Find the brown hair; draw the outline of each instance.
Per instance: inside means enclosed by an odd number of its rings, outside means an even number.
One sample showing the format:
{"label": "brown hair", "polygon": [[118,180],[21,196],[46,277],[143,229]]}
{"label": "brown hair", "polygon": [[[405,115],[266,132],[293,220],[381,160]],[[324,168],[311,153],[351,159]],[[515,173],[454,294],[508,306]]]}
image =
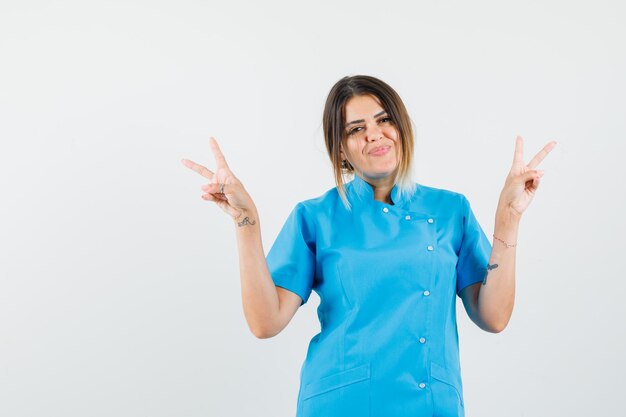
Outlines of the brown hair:
{"label": "brown hair", "polygon": [[400,96],[388,84],[374,77],[364,75],[344,76],[331,89],[327,98],[323,114],[323,127],[326,147],[333,167],[335,181],[340,196],[346,208],[350,210],[350,204],[347,199],[345,189],[344,174],[356,174],[350,163],[346,160],[346,167],[342,166],[341,151],[341,144],[346,139],[345,126],[345,105],[351,97],[363,95],[370,95],[376,98],[390,117],[399,134],[401,146],[399,163],[393,183],[398,185],[400,193],[412,194],[415,188],[415,184],[412,180],[412,163],[414,144],[414,137],[410,119]]}

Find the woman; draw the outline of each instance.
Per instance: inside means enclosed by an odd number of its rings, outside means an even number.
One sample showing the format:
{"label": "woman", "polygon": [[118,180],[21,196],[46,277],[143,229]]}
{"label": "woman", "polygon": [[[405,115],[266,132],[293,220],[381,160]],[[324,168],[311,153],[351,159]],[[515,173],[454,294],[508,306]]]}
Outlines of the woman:
{"label": "woman", "polygon": [[[216,173],[185,159],[182,163],[210,180],[201,198],[216,202],[236,223],[244,312],[251,331],[260,339],[278,335],[314,289],[320,296],[318,311],[322,331],[310,340],[307,356],[300,373],[301,383],[297,406],[298,417],[463,416],[464,411],[454,296],[459,295],[471,320],[482,329],[496,334],[507,326],[514,304],[515,246],[520,219],[536,192],[543,172],[535,169],[557,142],[550,142],[526,166],[522,156],[522,139],[517,137],[513,165],[501,193],[496,213],[493,248],[476,219],[466,198],[461,194],[414,183],[410,177],[413,152],[413,136],[410,120],[400,96],[387,84],[370,76],[343,77],[331,90],[325,105],[323,120],[326,147],[334,169],[336,187],[317,198],[297,203],[265,258],[261,240],[260,223],[254,203],[239,180],[231,172],[214,138],[210,141],[217,163]],[[345,174],[354,174],[353,180],[344,184]]]}

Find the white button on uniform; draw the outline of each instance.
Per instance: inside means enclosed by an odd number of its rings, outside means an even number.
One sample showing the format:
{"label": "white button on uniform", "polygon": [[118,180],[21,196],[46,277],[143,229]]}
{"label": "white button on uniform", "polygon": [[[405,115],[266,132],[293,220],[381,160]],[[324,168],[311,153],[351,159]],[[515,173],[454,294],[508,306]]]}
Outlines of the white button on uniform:
{"label": "white button on uniform", "polygon": [[419,341],[422,345],[423,344],[426,342],[426,339],[422,337],[419,339]]}
{"label": "white button on uniform", "polygon": [[383,212],[387,213],[389,210],[387,207],[385,207],[381,210],[383,210]]}
{"label": "white button on uniform", "polygon": [[427,290],[426,289],[423,293],[424,296],[429,296],[430,294],[431,293]]}
{"label": "white button on uniform", "polygon": [[419,388],[423,389],[424,387],[425,389],[426,384],[424,383],[420,383],[419,386]]}
{"label": "white button on uniform", "polygon": [[410,220],[412,218],[410,217],[412,216],[409,215],[405,216],[406,221],[407,220]]}
{"label": "white button on uniform", "polygon": [[428,251],[432,251],[434,249],[432,245],[429,245],[427,248]]}
{"label": "white button on uniform", "polygon": [[427,221],[429,222],[427,223],[431,223],[431,224],[435,221],[431,218],[430,217]]}

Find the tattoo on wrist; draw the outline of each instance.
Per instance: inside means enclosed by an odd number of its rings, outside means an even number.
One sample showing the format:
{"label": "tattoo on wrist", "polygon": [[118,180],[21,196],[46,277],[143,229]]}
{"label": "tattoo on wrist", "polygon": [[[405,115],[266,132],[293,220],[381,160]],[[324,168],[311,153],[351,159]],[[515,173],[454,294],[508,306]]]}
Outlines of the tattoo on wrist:
{"label": "tattoo on wrist", "polygon": [[239,227],[242,227],[248,225],[252,225],[256,224],[256,221],[252,220],[251,222],[249,219],[249,217],[245,217],[242,221],[237,223]]}
{"label": "tattoo on wrist", "polygon": [[486,285],[487,281],[487,278],[489,271],[494,269],[498,267],[498,264],[489,265],[488,263],[487,267],[487,271],[486,269],[485,275],[483,280],[482,285]]}

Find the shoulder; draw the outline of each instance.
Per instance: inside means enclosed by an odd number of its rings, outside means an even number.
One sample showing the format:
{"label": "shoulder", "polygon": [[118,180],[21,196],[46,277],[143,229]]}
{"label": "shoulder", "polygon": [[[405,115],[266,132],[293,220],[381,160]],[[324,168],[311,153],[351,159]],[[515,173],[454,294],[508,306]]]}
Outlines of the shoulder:
{"label": "shoulder", "polygon": [[297,203],[296,208],[305,211],[308,216],[315,217],[327,211],[332,211],[336,207],[338,203],[341,204],[340,197],[337,188],[333,187],[322,194],[316,197],[304,200]]}
{"label": "shoulder", "polygon": [[459,192],[447,189],[439,188],[418,183],[416,183],[416,201],[422,201],[428,205],[434,205],[459,209],[463,209],[469,203],[465,195]]}
{"label": "shoulder", "polygon": [[320,217],[324,217],[327,212],[331,217],[334,212],[333,208],[339,198],[336,188],[327,191],[319,196],[297,202],[291,211],[286,222],[309,236],[315,236]]}

